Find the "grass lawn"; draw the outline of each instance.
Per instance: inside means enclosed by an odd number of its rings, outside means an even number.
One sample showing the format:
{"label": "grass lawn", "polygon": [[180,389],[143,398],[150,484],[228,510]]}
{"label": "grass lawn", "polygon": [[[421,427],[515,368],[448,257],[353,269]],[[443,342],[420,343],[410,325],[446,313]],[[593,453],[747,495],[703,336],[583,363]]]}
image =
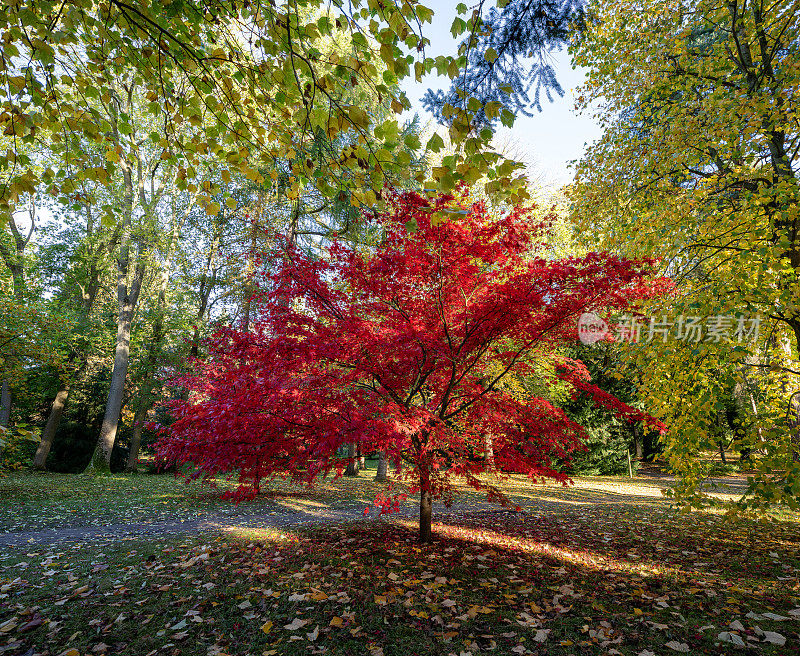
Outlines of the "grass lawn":
{"label": "grass lawn", "polygon": [[[417,545],[415,524],[404,519],[363,521],[286,531],[230,527],[222,533],[100,543],[33,544],[0,552],[0,653],[14,656],[124,654],[276,655],[281,654],[447,655],[510,654],[620,654],[641,656],[681,654],[800,654],[800,525],[795,521],[723,523],[718,514],[677,514],[658,496],[662,483],[641,479],[580,478],[572,489],[531,485],[514,478],[508,490],[529,514],[480,511],[472,496],[452,514],[438,514],[433,545]],[[55,525],[54,517],[76,516],[107,521],[169,513],[216,512],[225,506],[216,496],[163,477],[136,476],[105,479],[21,475],[0,480],[0,488],[11,490],[0,501],[3,526]],[[312,494],[291,490],[254,501],[253,508],[269,509],[308,504],[354,507],[371,499],[377,485],[368,477],[327,483]],[[35,521],[12,520],[15,497],[34,510]],[[127,501],[114,504],[124,490]]]}
{"label": "grass lawn", "polygon": [[67,526],[106,526],[114,524],[162,522],[193,519],[209,514],[234,516],[245,513],[282,512],[317,507],[335,509],[362,508],[373,501],[378,490],[384,488],[367,473],[358,477],[324,481],[311,490],[278,481],[272,487],[273,492],[236,505],[221,499],[221,492],[236,488],[235,482],[220,478],[215,481],[216,488],[196,483],[187,484],[171,475],[117,474],[106,477],[87,475],[40,473],[13,473],[0,477],[0,532],[17,531],[30,531]]}

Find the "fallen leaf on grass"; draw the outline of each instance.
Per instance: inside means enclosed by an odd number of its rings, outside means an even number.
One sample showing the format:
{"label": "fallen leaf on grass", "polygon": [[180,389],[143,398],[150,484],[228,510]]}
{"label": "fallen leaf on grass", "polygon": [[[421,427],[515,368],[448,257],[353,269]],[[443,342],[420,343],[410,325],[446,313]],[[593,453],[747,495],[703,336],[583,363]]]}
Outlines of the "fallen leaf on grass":
{"label": "fallen leaf on grass", "polygon": [[16,618],[8,620],[0,625],[0,633],[7,633],[12,631],[18,626],[18,622]]}
{"label": "fallen leaf on grass", "polygon": [[786,642],[786,638],[782,635],[776,632],[768,631],[764,631],[764,640],[770,643],[775,644],[779,646],[783,646]]}
{"label": "fallen leaf on grass", "polygon": [[689,647],[687,643],[680,643],[676,641],[670,641],[664,645],[675,651],[683,653],[689,653]]}
{"label": "fallen leaf on grass", "polygon": [[343,626],[344,622],[344,620],[340,617],[333,617],[330,621],[329,625],[338,628]]}
{"label": "fallen leaf on grass", "polygon": [[290,624],[284,625],[285,629],[293,631],[297,630],[308,624],[310,622],[307,620],[302,620],[296,617]]}
{"label": "fallen leaf on grass", "polygon": [[769,612],[766,612],[761,614],[763,618],[775,621],[786,621],[791,618],[784,616]]}
{"label": "fallen leaf on grass", "polygon": [[550,632],[550,629],[539,629],[534,636],[533,639],[534,642],[541,643],[545,642]]}
{"label": "fallen leaf on grass", "polygon": [[268,621],[261,625],[260,629],[266,634],[270,632],[273,625],[273,621]]}
{"label": "fallen leaf on grass", "polygon": [[724,631],[719,633],[717,637],[719,641],[730,643],[738,647],[744,647],[745,643],[740,636],[734,633]]}

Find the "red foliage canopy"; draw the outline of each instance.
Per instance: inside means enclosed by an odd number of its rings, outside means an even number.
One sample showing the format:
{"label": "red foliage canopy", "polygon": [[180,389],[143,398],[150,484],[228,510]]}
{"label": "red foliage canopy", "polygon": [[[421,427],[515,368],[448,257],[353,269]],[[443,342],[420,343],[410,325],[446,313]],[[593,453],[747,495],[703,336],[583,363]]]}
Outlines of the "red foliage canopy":
{"label": "red foliage canopy", "polygon": [[[520,208],[500,218],[490,216],[480,203],[457,221],[442,220],[444,213],[459,207],[451,195],[431,201],[411,192],[393,199],[391,209],[380,217],[385,238],[377,248],[366,249],[336,242],[324,261],[293,251],[270,281],[268,297],[261,298],[261,314],[249,333],[225,328],[212,337],[209,356],[192,376],[180,382],[190,390],[189,401],[172,405],[174,420],[158,447],[160,457],[170,463],[194,463],[197,477],[238,471],[241,495],[253,494],[262,478],[287,474],[310,483],[318,476],[344,467],[336,451],[347,443],[357,443],[365,453],[383,451],[398,476],[407,476],[421,493],[421,528],[423,540],[430,537],[430,498],[447,492],[452,477],[459,477],[497,497],[498,492],[477,476],[491,466],[484,451],[486,435],[490,435],[497,468],[565,481],[567,477],[553,467],[556,460],[565,461],[580,444],[585,431],[546,399],[512,393],[505,384],[512,378],[533,375],[537,358],[554,358],[556,375],[632,421],[647,417],[591,385],[582,363],[558,355],[559,346],[577,339],[576,319],[587,308],[620,309],[653,290],[646,280],[650,265],[605,254],[558,260],[545,258],[538,249],[545,227]],[[416,232],[405,229],[409,221],[416,221]]]}

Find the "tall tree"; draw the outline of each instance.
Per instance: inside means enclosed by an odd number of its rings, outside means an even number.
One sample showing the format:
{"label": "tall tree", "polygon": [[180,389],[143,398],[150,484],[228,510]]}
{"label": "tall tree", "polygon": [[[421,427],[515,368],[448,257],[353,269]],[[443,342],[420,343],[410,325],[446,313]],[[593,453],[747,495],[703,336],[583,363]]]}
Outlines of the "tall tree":
{"label": "tall tree", "polygon": [[[800,4],[795,0],[771,3],[704,0],[611,3],[601,0],[590,5],[594,18],[575,46],[576,63],[589,67],[583,106],[597,106],[606,133],[580,164],[573,194],[576,215],[586,240],[631,256],[661,256],[663,269],[677,281],[677,293],[653,312],[662,321],[691,317],[704,324],[697,339],[674,339],[681,330],[676,326],[668,343],[658,339],[651,345],[645,370],[650,407],[670,422],[666,452],[685,481],[680,493],[691,503],[697,501],[707,471],[697,454],[716,445],[718,417],[735,385],[751,391],[758,427],[739,440],[738,447],[752,450],[759,473],[752,480],[750,502],[756,505],[777,501],[795,504],[800,496],[800,468],[796,467],[791,431],[782,420],[788,398],[800,383],[797,350],[800,339],[800,315],[796,301],[800,288],[800,191],[797,160],[800,144],[795,98],[800,90]],[[743,320],[751,332],[756,315],[761,318],[760,335],[735,335]]]}
{"label": "tall tree", "polygon": [[[10,244],[4,239],[5,235],[0,235],[0,258],[10,273],[12,284],[12,292],[15,303],[21,307],[27,300],[27,290],[25,277],[26,271],[26,261],[25,252],[36,226],[36,213],[32,198],[30,198],[29,223],[27,231],[19,225],[20,218],[13,213],[7,223],[11,236]],[[9,376],[12,375],[16,359],[12,355],[4,357],[3,365],[0,371],[0,427],[7,427],[10,420],[12,405],[12,394]]]}

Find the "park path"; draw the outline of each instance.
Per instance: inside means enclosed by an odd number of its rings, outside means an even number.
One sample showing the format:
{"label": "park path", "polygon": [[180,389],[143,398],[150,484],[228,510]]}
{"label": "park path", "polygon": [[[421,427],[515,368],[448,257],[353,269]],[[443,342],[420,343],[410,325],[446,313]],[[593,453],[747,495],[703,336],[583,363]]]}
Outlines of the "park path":
{"label": "park path", "polygon": [[[124,523],[99,526],[71,526],[30,531],[8,532],[0,534],[0,547],[23,546],[27,544],[55,544],[65,542],[106,542],[156,537],[174,536],[183,534],[213,532],[244,528],[293,528],[308,524],[350,521],[366,517],[364,511],[346,510],[266,511],[261,513],[231,514],[208,513],[204,516],[181,520],[141,523]],[[370,517],[376,517],[378,513],[372,512]]]}
{"label": "park path", "polygon": [[[367,513],[360,509],[334,510],[272,511],[231,515],[210,513],[202,517],[175,521],[142,523],[126,523],[98,526],[75,526],[28,531],[8,532],[0,534],[0,547],[23,547],[29,545],[55,545],[67,543],[104,543],[155,537],[162,537],[230,531],[244,529],[292,529],[307,525],[379,519],[381,514],[374,509]],[[475,505],[455,504],[448,508],[441,506],[433,511],[439,520],[455,516],[512,513],[518,512],[487,504],[487,508],[476,510]],[[417,520],[418,510],[415,505],[409,503],[384,518],[388,521],[410,519]]]}

